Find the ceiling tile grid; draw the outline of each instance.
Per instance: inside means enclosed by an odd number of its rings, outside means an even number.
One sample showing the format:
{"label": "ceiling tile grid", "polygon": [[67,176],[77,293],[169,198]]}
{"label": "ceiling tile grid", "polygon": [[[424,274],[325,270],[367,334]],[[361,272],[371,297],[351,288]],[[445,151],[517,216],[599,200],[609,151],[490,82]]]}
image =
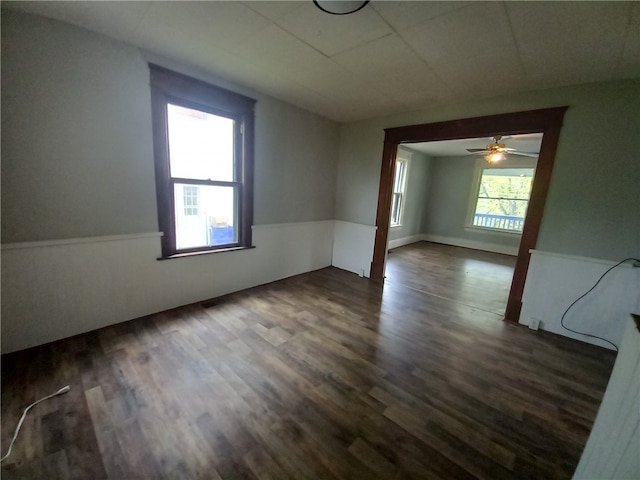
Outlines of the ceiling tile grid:
{"label": "ceiling tile grid", "polygon": [[358,46],[380,38],[393,32],[387,23],[372,9],[365,8],[351,15],[331,15],[320,10],[311,2],[305,2],[301,7],[276,20],[277,24],[320,52],[327,56],[332,56]]}
{"label": "ceiling tile grid", "polygon": [[596,2],[374,1],[353,15],[336,16],[323,13],[309,0],[292,1],[130,2],[2,2],[2,7],[26,11],[60,20],[118,39],[175,62],[265,93],[338,121],[348,121],[509,93],[606,80],[640,77],[640,2],[600,1]]}

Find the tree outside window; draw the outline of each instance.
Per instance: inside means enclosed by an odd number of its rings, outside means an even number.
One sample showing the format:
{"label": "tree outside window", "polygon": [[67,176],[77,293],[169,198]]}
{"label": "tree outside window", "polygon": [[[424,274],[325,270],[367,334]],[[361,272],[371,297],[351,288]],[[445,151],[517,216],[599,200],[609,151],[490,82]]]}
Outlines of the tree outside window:
{"label": "tree outside window", "polygon": [[474,213],[471,224],[476,227],[521,233],[522,231],[528,205],[535,168],[523,168],[519,167],[503,168],[488,167],[482,169],[476,199]]}

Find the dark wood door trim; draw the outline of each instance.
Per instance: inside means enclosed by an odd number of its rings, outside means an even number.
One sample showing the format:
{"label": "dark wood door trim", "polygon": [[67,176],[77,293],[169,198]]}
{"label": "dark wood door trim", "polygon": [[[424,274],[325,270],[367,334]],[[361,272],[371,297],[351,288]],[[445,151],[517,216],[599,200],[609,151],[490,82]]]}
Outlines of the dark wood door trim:
{"label": "dark wood door trim", "polygon": [[505,319],[514,322],[518,321],[522,303],[522,296],[529,264],[529,250],[535,248],[542,219],[560,132],[564,115],[568,107],[552,108],[463,119],[385,129],[385,134],[378,199],[374,252],[370,275],[373,280],[383,280],[384,273],[390,217],[391,195],[393,176],[398,146],[403,143],[435,141],[541,132],[543,137],[529,204],[526,216],[512,283],[505,313]]}

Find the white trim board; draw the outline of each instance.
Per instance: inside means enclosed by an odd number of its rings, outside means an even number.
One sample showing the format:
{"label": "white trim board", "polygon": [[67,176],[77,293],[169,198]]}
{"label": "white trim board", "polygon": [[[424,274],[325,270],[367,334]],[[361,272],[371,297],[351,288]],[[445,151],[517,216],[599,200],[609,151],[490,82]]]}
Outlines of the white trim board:
{"label": "white trim board", "polygon": [[285,223],[271,224],[266,224],[252,225],[252,230],[269,229],[275,228],[280,229],[284,228],[293,227],[298,228],[308,226],[328,226],[332,228],[335,222],[334,220],[322,220],[318,221],[294,222]]}
{"label": "white trim board", "polygon": [[158,238],[163,236],[163,232],[150,232],[148,233],[141,233],[117,235],[85,237],[80,238],[60,239],[26,242],[21,242],[2,244],[2,251],[31,248],[38,248],[93,243],[116,241],[135,240],[145,238]]}
{"label": "white trim board", "polygon": [[[568,254],[559,253],[543,251],[535,249],[530,249],[529,253],[533,255],[543,256],[557,258],[567,260],[571,260],[609,266],[614,266],[624,259],[621,259],[618,261],[606,260]],[[633,268],[632,263],[627,262],[622,264],[617,268]]]}

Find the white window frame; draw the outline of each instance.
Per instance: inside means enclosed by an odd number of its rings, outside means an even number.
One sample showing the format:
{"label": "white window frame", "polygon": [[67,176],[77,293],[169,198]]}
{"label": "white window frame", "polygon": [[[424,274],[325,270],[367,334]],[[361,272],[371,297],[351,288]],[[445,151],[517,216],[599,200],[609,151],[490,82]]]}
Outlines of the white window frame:
{"label": "white window frame", "polygon": [[[402,226],[406,201],[406,190],[408,173],[410,165],[411,155],[410,153],[399,151],[396,160],[394,167],[394,180],[392,186],[392,195],[390,221],[390,228],[397,228]],[[397,218],[395,222],[393,212],[394,210],[395,198],[399,198],[399,204]],[[399,164],[402,164],[401,179],[396,178]]]}
{"label": "white window frame", "polygon": [[[507,159],[497,164],[489,164],[482,158],[477,160],[474,179],[473,187],[469,201],[467,220],[464,229],[472,231],[481,231],[487,233],[503,236],[522,236],[522,232],[498,228],[474,225],[474,221],[482,176],[485,170],[494,169],[515,169],[519,168],[534,169],[534,176],[537,163],[537,158],[527,158],[519,157],[516,159]],[[530,201],[531,191],[527,203],[527,208]]]}

